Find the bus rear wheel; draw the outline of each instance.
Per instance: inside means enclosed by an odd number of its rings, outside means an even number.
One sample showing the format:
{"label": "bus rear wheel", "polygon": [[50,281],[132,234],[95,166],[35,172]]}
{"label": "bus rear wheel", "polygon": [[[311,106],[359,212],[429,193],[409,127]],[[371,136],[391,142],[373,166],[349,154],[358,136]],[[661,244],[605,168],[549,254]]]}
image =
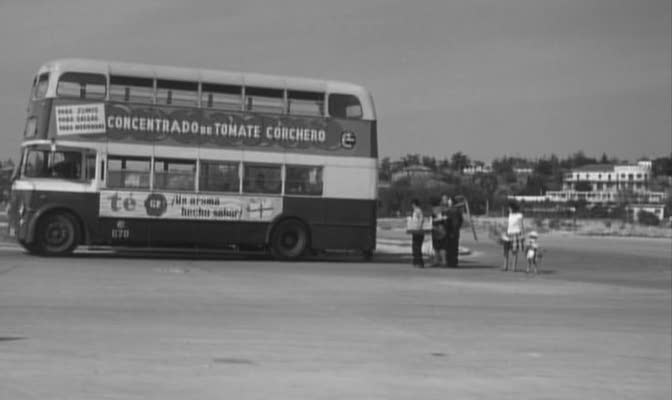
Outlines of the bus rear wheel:
{"label": "bus rear wheel", "polygon": [[293,260],[302,256],[308,247],[309,237],[307,229],[305,225],[299,221],[295,220],[283,220],[273,229],[270,240],[270,246],[272,255],[278,259],[289,260]]}
{"label": "bus rear wheel", "polygon": [[79,237],[79,231],[78,226],[74,217],[66,213],[52,213],[41,218],[38,224],[35,241],[36,248],[40,254],[47,256],[62,256],[70,254],[74,250],[78,243]]}

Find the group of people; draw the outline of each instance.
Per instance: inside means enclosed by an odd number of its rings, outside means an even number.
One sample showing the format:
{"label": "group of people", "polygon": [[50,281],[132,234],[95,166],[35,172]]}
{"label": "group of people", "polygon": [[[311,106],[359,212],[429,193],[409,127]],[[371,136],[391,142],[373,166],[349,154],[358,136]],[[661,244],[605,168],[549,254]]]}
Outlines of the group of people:
{"label": "group of people", "polygon": [[[433,203],[431,221],[431,232],[432,246],[434,255],[433,259],[432,266],[458,267],[458,260],[460,229],[463,223],[463,219],[461,207],[455,204],[454,200],[447,195],[443,195],[440,201]],[[413,199],[411,203],[413,210],[411,218],[411,226],[413,265],[419,268],[425,267],[422,249],[426,232],[424,228],[424,213],[419,200]]]}
{"label": "group of people", "polygon": [[[431,219],[431,227],[426,227],[424,213],[419,200],[413,199],[411,203],[413,211],[409,219],[407,229],[412,237],[412,248],[413,266],[420,268],[425,267],[422,249],[426,233],[431,233],[431,239],[434,256],[432,266],[458,267],[458,261],[460,230],[463,222],[462,209],[462,204],[455,204],[455,200],[444,194],[440,200],[433,205]],[[541,256],[541,252],[538,241],[538,234],[534,231],[530,231],[525,237],[525,231],[523,215],[518,204],[513,202],[509,204],[509,211],[507,225],[499,240],[503,246],[504,256],[503,271],[511,270],[515,272],[517,267],[519,254],[523,253],[527,261],[527,271],[537,273],[537,265]]]}

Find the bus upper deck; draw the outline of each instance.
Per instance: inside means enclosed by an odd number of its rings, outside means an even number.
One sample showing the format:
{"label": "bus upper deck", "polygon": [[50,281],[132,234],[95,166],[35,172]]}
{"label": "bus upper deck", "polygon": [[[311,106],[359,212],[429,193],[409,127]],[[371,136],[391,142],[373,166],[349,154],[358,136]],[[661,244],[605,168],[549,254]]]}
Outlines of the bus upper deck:
{"label": "bus upper deck", "polygon": [[40,67],[34,79],[31,99],[66,97],[93,100],[116,100],[142,104],[159,104],[271,113],[310,116],[320,116],[353,119],[376,120],[375,111],[371,94],[362,86],[344,82],[274,75],[176,67],[82,59],[63,59],[49,62]]}

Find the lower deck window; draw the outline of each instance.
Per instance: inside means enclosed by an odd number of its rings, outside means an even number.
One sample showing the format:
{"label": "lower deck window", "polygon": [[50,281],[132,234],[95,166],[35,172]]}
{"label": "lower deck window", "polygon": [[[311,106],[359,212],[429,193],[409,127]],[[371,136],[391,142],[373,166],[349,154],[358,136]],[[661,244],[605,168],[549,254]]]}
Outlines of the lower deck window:
{"label": "lower deck window", "polygon": [[108,180],[107,185],[111,188],[134,188],[149,189],[150,183],[150,158],[140,158],[120,157],[110,156],[108,159]]}
{"label": "lower deck window", "polygon": [[50,176],[48,169],[49,151],[32,150],[27,153],[24,164],[24,176],[29,177],[46,177]]}
{"label": "lower deck window", "polygon": [[306,195],[321,196],[323,188],[322,167],[312,166],[293,166],[289,165],[286,167],[286,171],[285,194],[291,194]]}
{"label": "lower deck window", "polygon": [[195,161],[181,160],[155,160],[154,167],[154,188],[159,189],[193,191],[195,190]]}
{"label": "lower deck window", "polygon": [[243,186],[244,193],[257,193],[280,194],[282,189],[281,169],[281,165],[245,165],[244,169]]}
{"label": "lower deck window", "polygon": [[224,192],[239,192],[239,164],[230,162],[220,162],[202,161],[200,165],[199,190],[203,191]]}

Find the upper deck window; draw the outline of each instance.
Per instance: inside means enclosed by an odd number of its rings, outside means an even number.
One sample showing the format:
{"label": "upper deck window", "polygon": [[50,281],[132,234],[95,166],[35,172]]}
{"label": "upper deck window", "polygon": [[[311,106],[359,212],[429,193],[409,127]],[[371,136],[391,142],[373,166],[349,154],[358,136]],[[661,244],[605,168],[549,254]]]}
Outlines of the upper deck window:
{"label": "upper deck window", "polygon": [[124,76],[114,76],[110,76],[110,100],[134,103],[152,104],[154,101],[154,95],[153,78],[144,78]]}
{"label": "upper deck window", "polygon": [[245,98],[246,110],[267,113],[273,113],[280,114],[284,113],[284,91],[281,89],[274,89],[255,87],[245,87]]}
{"label": "upper deck window", "polygon": [[325,94],[320,92],[298,91],[288,91],[288,110],[289,114],[315,116],[320,116],[324,115],[324,104]]}
{"label": "upper deck window", "polygon": [[230,110],[240,111],[242,108],[242,87],[234,85],[220,85],[218,84],[202,83],[202,94],[201,103],[202,107],[207,108]]}
{"label": "upper deck window", "polygon": [[45,97],[48,87],[49,77],[49,73],[42,73],[37,79],[34,88],[33,97],[36,99],[40,99]]}
{"label": "upper deck window", "polygon": [[165,104],[170,105],[195,107],[198,103],[198,83],[194,82],[167,80],[157,80],[157,91],[156,96],[157,100],[157,104]]}
{"label": "upper deck window", "polygon": [[348,94],[339,94],[335,93],[329,95],[329,113],[332,117],[354,119],[361,119],[363,116],[362,106],[359,100],[356,96]]}
{"label": "upper deck window", "polygon": [[106,95],[106,78],[103,74],[68,72],[60,76],[57,87],[57,95],[61,97],[72,97],[84,99],[103,99]]}

